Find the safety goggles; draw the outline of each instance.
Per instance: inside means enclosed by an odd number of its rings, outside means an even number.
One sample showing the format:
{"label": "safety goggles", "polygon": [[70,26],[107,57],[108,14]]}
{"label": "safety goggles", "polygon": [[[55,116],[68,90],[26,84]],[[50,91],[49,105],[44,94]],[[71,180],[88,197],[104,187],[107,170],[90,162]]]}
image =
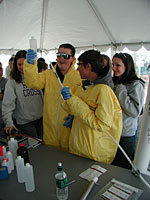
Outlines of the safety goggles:
{"label": "safety goggles", "polygon": [[69,58],[73,55],[71,55],[64,53],[59,52],[56,54],[57,58],[63,57],[65,59],[71,59]]}

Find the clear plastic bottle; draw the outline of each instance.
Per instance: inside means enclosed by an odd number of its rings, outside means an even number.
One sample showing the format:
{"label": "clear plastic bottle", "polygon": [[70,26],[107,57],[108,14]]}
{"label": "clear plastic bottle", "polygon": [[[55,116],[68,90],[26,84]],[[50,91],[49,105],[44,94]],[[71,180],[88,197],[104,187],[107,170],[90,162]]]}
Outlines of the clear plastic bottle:
{"label": "clear plastic bottle", "polygon": [[60,200],[67,200],[68,198],[68,192],[67,179],[67,175],[63,170],[62,163],[58,163],[58,171],[55,176],[56,182],[56,191],[57,199]]}
{"label": "clear plastic bottle", "polygon": [[29,41],[30,45],[30,49],[34,50],[36,53],[37,49],[37,40],[32,36],[30,40]]}
{"label": "clear plastic bottle", "polygon": [[13,139],[15,138],[10,138],[10,140],[8,142],[9,151],[12,153],[14,162],[14,164],[17,157],[17,154],[18,144],[17,140]]}
{"label": "clear plastic bottle", "polygon": [[12,153],[9,151],[7,151],[6,154],[6,156],[8,159],[11,171],[14,170],[14,163]]}
{"label": "clear plastic bottle", "polygon": [[24,183],[24,160],[25,159],[21,158],[21,156],[18,156],[16,160],[15,159],[17,174],[17,178],[19,183]]}
{"label": "clear plastic bottle", "polygon": [[33,169],[32,165],[31,165],[28,163],[27,162],[24,168],[25,182],[25,187],[27,192],[31,192],[35,190],[35,185],[34,178]]}

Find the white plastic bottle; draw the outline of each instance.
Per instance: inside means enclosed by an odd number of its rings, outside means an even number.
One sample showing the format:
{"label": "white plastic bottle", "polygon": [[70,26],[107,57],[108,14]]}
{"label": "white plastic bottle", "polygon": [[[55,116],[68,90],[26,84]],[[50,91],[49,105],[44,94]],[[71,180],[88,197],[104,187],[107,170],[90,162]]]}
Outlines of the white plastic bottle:
{"label": "white plastic bottle", "polygon": [[15,160],[17,173],[17,178],[19,183],[24,183],[25,179],[24,178],[24,160],[25,159],[21,158],[21,156],[17,156],[17,159]]}
{"label": "white plastic bottle", "polygon": [[10,140],[8,142],[9,151],[12,153],[14,162],[14,164],[17,157],[17,154],[18,144],[17,140],[13,138],[10,138]]}
{"label": "white plastic bottle", "polygon": [[32,36],[30,40],[29,41],[30,45],[30,49],[34,50],[36,53],[37,49],[37,40]]}
{"label": "white plastic bottle", "polygon": [[7,151],[6,154],[6,156],[8,159],[11,171],[14,170],[14,164],[13,157],[11,151]]}
{"label": "white plastic bottle", "polygon": [[68,192],[67,179],[67,175],[63,170],[62,163],[58,163],[58,171],[55,176],[56,182],[56,191],[57,199],[60,200],[67,200],[68,198]]}
{"label": "white plastic bottle", "polygon": [[24,168],[25,182],[25,188],[27,192],[31,192],[35,190],[35,185],[34,178],[33,169],[32,165],[31,165],[28,163],[27,162]]}

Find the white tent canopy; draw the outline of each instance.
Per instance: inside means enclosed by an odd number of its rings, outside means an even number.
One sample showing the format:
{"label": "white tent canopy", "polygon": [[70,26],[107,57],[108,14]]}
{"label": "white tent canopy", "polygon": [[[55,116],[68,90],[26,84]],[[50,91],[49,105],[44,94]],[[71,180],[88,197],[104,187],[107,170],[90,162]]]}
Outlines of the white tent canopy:
{"label": "white tent canopy", "polygon": [[65,43],[67,42],[73,44],[76,48],[78,50],[96,47],[102,51],[106,51],[110,47],[122,50],[125,46],[132,50],[137,50],[143,46],[150,51],[150,0],[0,0],[0,53],[13,53],[21,49],[29,49],[29,40],[33,35],[37,40],[38,48],[42,51],[48,52],[57,48],[61,43]]}

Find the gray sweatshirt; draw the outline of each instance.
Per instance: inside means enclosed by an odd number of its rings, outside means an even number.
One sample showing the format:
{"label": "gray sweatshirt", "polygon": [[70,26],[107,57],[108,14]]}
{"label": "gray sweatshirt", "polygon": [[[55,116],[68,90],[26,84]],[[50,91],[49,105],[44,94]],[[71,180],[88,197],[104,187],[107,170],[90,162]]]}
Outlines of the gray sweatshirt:
{"label": "gray sweatshirt", "polygon": [[13,118],[16,119],[17,124],[25,124],[30,122],[41,118],[43,114],[43,95],[42,91],[36,90],[29,88],[25,85],[24,80],[20,83],[16,83],[16,81],[11,79],[12,80],[8,80],[5,89],[5,91],[2,106],[2,115],[5,125],[5,127],[14,127]]}
{"label": "gray sweatshirt", "polygon": [[[4,90],[5,88],[5,86],[7,82],[7,79],[3,77],[2,78],[0,81],[0,94],[1,92],[2,87]],[[0,101],[0,124],[3,124],[2,117],[2,103],[3,99],[1,100]]]}
{"label": "gray sweatshirt", "polygon": [[132,82],[132,83],[124,85],[122,84],[115,85],[115,93],[120,103],[123,113],[123,125],[122,136],[126,137],[127,136],[134,136],[137,128],[137,119],[140,114],[144,103],[145,93],[145,85],[142,81],[138,80],[136,80]]}

